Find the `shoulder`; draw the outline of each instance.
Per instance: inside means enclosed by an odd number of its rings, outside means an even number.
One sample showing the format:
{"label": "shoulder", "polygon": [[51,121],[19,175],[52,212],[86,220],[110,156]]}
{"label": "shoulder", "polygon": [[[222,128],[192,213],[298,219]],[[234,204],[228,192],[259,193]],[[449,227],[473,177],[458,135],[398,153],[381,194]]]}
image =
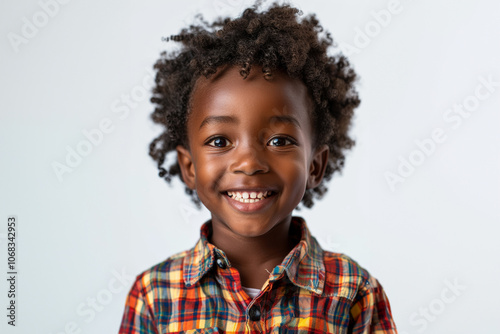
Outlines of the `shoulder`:
{"label": "shoulder", "polygon": [[154,265],[137,275],[134,284],[134,288],[141,290],[142,294],[146,295],[153,290],[159,288],[164,288],[173,284],[183,283],[183,266],[185,258],[193,251],[190,249],[173,254],[164,260]]}
{"label": "shoulder", "polygon": [[133,284],[127,296],[125,309],[122,321],[122,327],[121,331],[129,333],[132,327],[130,326],[140,326],[142,334],[147,326],[148,332],[152,331],[158,314],[168,314],[171,307],[169,301],[176,292],[180,290],[179,286],[182,286],[183,282],[182,269],[183,271],[183,261],[191,250],[187,250],[175,254],[160,262],[137,275]]}
{"label": "shoulder", "polygon": [[338,277],[340,276],[345,278],[349,277],[357,281],[361,280],[362,281],[366,280],[370,278],[370,273],[356,261],[346,254],[327,251],[323,251],[323,256],[325,267],[326,272],[334,275]]}
{"label": "shoulder", "polygon": [[381,287],[376,278],[372,276],[369,272],[356,261],[347,255],[346,254],[327,251],[323,251],[323,256],[325,267],[325,294],[336,295],[353,300],[354,300],[358,294],[375,293]]}
{"label": "shoulder", "polygon": [[387,296],[382,286],[377,279],[350,257],[344,254],[324,251],[324,257],[326,276],[325,287],[324,291],[332,296],[347,298],[350,310],[350,327],[359,329],[355,333],[367,332],[374,333],[397,333],[389,301]]}

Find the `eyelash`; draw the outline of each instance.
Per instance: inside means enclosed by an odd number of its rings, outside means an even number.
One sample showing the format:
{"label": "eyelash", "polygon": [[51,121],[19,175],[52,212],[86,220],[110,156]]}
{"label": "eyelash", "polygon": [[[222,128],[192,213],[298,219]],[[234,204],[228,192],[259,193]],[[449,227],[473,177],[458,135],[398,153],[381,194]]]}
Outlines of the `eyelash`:
{"label": "eyelash", "polygon": [[[276,136],[269,140],[268,143],[276,139],[283,139],[289,143],[288,145],[293,145],[297,145],[297,143],[292,139],[286,136]],[[287,144],[283,145],[270,145],[273,146],[287,146],[287,145]]]}
{"label": "eyelash", "polygon": [[[271,146],[279,146],[277,147],[292,145],[297,145],[297,142],[291,138],[287,136],[277,136],[272,138],[267,142],[268,144],[272,141],[276,139],[283,139],[288,142],[288,144],[282,145],[268,145]],[[211,146],[213,147],[224,148],[228,146],[229,145],[222,147],[214,145],[211,145],[211,143],[218,139],[222,139],[229,143],[231,142],[228,139],[221,136],[217,136],[208,139],[205,145]]]}
{"label": "eyelash", "polygon": [[209,139],[206,143],[206,145],[214,147],[224,148],[225,147],[214,146],[216,145],[211,145],[211,143],[218,139],[222,139],[227,141],[228,142],[230,141],[225,138],[220,136],[216,136],[218,137],[213,137]]}

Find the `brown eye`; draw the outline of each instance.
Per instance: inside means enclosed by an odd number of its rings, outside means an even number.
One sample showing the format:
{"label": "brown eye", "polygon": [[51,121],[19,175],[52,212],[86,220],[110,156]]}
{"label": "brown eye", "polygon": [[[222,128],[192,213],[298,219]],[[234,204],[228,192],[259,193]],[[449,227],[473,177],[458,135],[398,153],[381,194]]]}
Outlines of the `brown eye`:
{"label": "brown eye", "polygon": [[268,142],[268,145],[273,146],[285,146],[293,143],[287,138],[285,137],[275,137]]}
{"label": "brown eye", "polygon": [[224,148],[222,147],[226,147],[230,144],[228,140],[222,137],[218,137],[214,138],[210,141],[207,144],[210,146],[219,147]]}

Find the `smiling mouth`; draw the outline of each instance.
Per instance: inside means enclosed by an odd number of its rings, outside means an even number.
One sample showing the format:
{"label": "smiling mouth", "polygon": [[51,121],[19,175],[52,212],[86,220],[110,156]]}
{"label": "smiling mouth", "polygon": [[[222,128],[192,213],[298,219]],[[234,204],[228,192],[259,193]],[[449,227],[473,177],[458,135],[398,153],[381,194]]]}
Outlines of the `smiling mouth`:
{"label": "smiling mouth", "polygon": [[242,203],[255,203],[267,198],[275,194],[273,191],[248,192],[244,191],[228,191],[227,190],[226,195],[232,199],[238,201]]}

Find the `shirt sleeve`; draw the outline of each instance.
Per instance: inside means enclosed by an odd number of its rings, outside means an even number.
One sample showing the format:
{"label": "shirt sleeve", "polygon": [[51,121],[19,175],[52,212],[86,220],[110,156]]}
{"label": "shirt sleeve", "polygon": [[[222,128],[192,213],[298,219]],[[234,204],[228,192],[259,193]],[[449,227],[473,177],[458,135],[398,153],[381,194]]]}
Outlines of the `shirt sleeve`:
{"label": "shirt sleeve", "polygon": [[135,281],[127,296],[119,334],[142,334],[159,333],[155,327],[151,309],[147,302],[144,290],[141,283],[140,274]]}
{"label": "shirt sleeve", "polygon": [[397,334],[397,330],[393,320],[389,301],[380,283],[374,277],[370,277],[360,288],[358,293],[353,302],[350,310],[351,320],[349,328],[349,333],[356,334]]}

